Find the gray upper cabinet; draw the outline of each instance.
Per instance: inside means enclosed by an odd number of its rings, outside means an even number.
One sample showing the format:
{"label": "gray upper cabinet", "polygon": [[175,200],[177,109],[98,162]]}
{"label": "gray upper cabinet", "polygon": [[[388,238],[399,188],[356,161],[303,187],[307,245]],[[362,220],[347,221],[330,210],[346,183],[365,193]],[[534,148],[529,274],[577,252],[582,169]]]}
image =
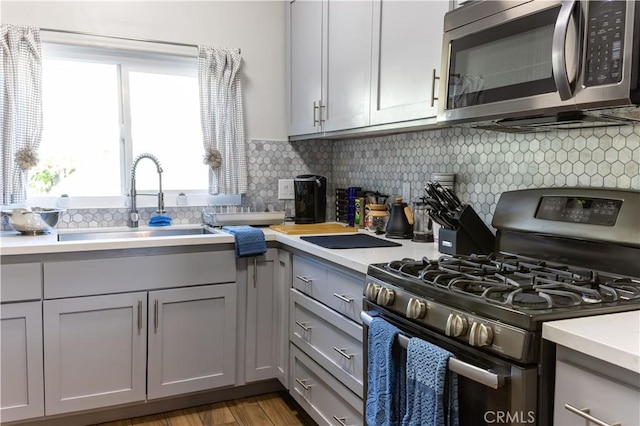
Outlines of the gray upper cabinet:
{"label": "gray upper cabinet", "polygon": [[371,0],[354,2],[307,0],[297,0],[289,4],[288,42],[289,46],[289,135],[309,134],[368,126],[369,120],[370,89],[371,73],[370,67],[371,49],[371,32],[373,4]]}
{"label": "gray upper cabinet", "polygon": [[288,64],[288,126],[290,135],[317,133],[321,131],[320,120],[320,105],[322,94],[322,68],[323,10],[326,10],[326,3],[315,0],[297,0],[288,6],[289,19],[288,48],[290,60]]}
{"label": "gray upper cabinet", "polygon": [[434,78],[434,70],[440,69],[443,19],[451,4],[449,0],[427,1],[361,0],[348,2],[332,0],[295,0],[288,5],[288,111],[290,136],[300,138],[336,134],[354,134],[378,130],[435,124],[437,83]]}
{"label": "gray upper cabinet", "polygon": [[373,79],[371,101],[371,125],[376,125],[435,117],[437,110],[436,96],[438,87],[434,72],[439,76],[440,68],[444,14],[448,11],[450,5],[448,1],[410,1],[378,0],[374,4],[373,25],[373,40],[372,69]]}

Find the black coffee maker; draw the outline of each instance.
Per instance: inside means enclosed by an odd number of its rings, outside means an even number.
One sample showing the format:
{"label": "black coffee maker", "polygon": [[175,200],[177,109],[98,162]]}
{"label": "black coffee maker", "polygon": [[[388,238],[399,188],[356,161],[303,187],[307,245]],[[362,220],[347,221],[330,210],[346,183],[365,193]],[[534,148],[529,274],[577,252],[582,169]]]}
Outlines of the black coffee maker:
{"label": "black coffee maker", "polygon": [[295,177],[294,181],[295,211],[295,224],[309,224],[325,222],[326,218],[326,186],[327,182],[326,177],[317,175],[300,175]]}

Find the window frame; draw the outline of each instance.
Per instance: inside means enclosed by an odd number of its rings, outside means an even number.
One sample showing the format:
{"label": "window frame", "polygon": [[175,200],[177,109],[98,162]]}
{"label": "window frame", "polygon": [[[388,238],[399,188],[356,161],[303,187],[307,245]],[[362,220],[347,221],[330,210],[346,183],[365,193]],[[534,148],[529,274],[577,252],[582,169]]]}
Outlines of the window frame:
{"label": "window frame", "polygon": [[[80,43],[76,44],[56,41],[43,41],[42,45],[43,59],[77,60],[111,64],[116,63],[119,83],[120,159],[120,196],[69,196],[69,208],[115,208],[128,207],[131,202],[128,195],[131,176],[131,168],[133,161],[133,151],[129,87],[129,72],[167,73],[173,75],[197,77],[197,50],[189,49],[193,54],[176,53],[174,48],[168,53],[124,48],[96,43],[85,44],[79,36]],[[165,204],[170,207],[176,205],[177,194],[184,193],[188,196],[190,206],[201,206],[213,204],[229,204],[240,205],[241,195],[210,195],[207,190],[207,182],[204,180],[202,187],[196,189],[164,190]],[[54,206],[59,197],[55,196],[28,196],[27,205]],[[138,207],[152,207],[156,205],[154,197],[138,197],[137,202]]]}

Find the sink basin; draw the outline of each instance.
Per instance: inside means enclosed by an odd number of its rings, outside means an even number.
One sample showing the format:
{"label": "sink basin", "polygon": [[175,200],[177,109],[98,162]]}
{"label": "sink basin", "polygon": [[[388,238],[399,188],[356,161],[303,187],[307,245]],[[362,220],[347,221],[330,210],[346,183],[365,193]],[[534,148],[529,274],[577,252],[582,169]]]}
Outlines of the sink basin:
{"label": "sink basin", "polygon": [[220,231],[206,227],[199,227],[197,228],[167,228],[148,230],[150,229],[142,230],[137,229],[117,231],[110,231],[100,230],[85,232],[67,232],[58,234],[58,241],[78,241],[93,240],[110,239],[133,238],[144,238],[153,237],[176,236],[203,235],[216,234]]}

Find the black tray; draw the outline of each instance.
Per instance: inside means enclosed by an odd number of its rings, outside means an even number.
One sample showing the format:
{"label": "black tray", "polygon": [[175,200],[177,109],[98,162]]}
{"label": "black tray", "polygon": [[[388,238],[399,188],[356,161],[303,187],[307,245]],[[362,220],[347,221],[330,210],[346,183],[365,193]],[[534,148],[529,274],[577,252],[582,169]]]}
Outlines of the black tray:
{"label": "black tray", "polygon": [[315,236],[302,236],[301,239],[320,246],[331,249],[348,249],[363,248],[386,247],[390,247],[401,246],[401,244],[361,233],[356,234]]}

